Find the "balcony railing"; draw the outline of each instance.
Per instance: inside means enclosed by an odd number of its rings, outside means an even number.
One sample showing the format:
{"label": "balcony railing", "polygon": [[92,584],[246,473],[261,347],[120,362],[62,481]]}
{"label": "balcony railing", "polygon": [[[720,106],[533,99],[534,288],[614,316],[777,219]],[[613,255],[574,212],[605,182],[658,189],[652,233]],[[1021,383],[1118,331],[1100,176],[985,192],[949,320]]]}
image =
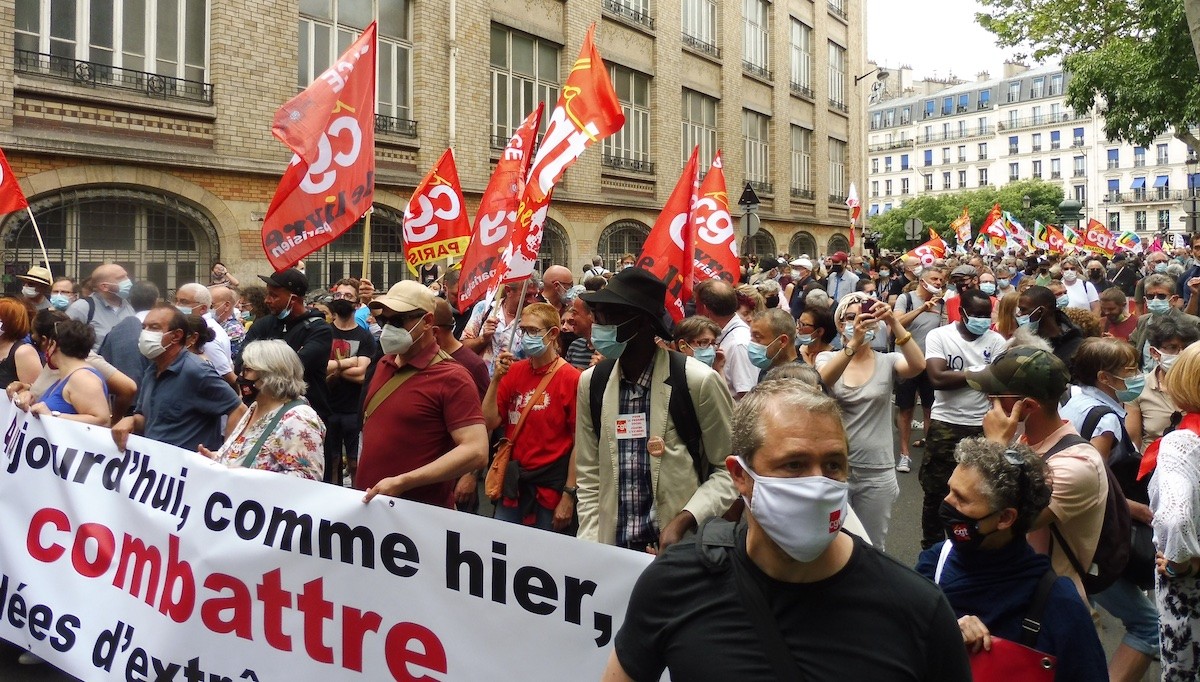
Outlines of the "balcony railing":
{"label": "balcony railing", "polygon": [[812,100],[815,96],[815,92],[811,87],[795,82],[789,82],[789,88],[792,93]]}
{"label": "balcony railing", "polygon": [[1087,174],[1085,169],[1074,169],[1073,176],[1077,178],[1079,177],[1083,177]]}
{"label": "balcony railing", "polygon": [[759,194],[764,195],[773,195],[774,193],[773,184],[765,181],[747,180],[746,183]]}
{"label": "balcony railing", "polygon": [[697,51],[713,57],[717,59],[721,59],[721,51],[719,47],[715,45],[685,32],[682,35],[682,41],[684,45]]}
{"label": "balcony railing", "polygon": [[999,122],[998,125],[999,130],[1015,130],[1043,126],[1054,125],[1065,122],[1086,118],[1086,114],[1063,112],[1056,114],[1047,114]]}
{"label": "balcony railing", "polygon": [[1038,144],[1037,144],[1031,146],[1031,151],[1034,152],[1038,152],[1042,150],[1042,145]]}
{"label": "balcony railing", "polygon": [[1135,157],[1134,162],[1134,167],[1143,167],[1146,165],[1146,161],[1144,157]]}
{"label": "balcony railing", "polygon": [[1107,164],[1107,169],[1111,170],[1119,168],[1119,160],[1108,159]]}
{"label": "balcony railing", "polygon": [[654,20],[648,14],[632,8],[620,0],[603,0],[602,9],[606,12],[612,15],[644,26],[652,30],[654,29]]}
{"label": "balcony railing", "polygon": [[[418,137],[418,122],[414,120],[398,118],[381,115],[376,115],[374,125],[376,134],[393,134],[410,138],[414,138]],[[501,149],[507,144],[508,140],[506,137],[500,145]]]}
{"label": "balcony railing", "polygon": [[655,167],[653,163],[649,161],[633,159],[618,156],[602,155],[602,164],[607,167],[615,169],[651,175],[655,174]]}
{"label": "balcony railing", "polygon": [[807,200],[815,200],[815,194],[813,190],[809,189],[792,187],[790,190],[790,194],[792,198]]}
{"label": "balcony railing", "polygon": [[1079,137],[1073,139],[1072,146],[1074,148],[1079,148],[1084,146],[1084,138],[1077,138]]}
{"label": "balcony railing", "polygon": [[944,141],[949,141],[984,136],[988,136],[992,134],[991,126],[984,126],[973,129],[947,133],[938,133],[922,134],[919,139],[922,144]]}
{"label": "balcony railing", "polygon": [[846,196],[832,193],[828,195],[828,200],[832,208],[848,208],[845,204]]}
{"label": "balcony railing", "polygon": [[1188,191],[1182,190],[1172,191],[1168,188],[1149,188],[1120,193],[1106,192],[1103,200],[1108,203],[1151,203],[1184,201],[1189,199]]}
{"label": "balcony railing", "polygon": [[829,11],[844,21],[848,21],[848,15],[841,1],[836,2],[831,0],[828,4]]}
{"label": "balcony railing", "polygon": [[830,98],[828,102],[829,107],[837,110],[843,113],[849,113],[849,106],[844,102],[840,101]]}
{"label": "balcony railing", "polygon": [[77,85],[88,87],[103,87],[138,92],[154,98],[183,100],[212,105],[213,99],[213,84],[112,66],[104,64],[18,49],[15,53],[15,69],[18,73],[33,74],[72,82]]}
{"label": "balcony railing", "polygon": [[1062,176],[1061,171],[1052,171],[1051,174],[1051,179],[1061,179]]}
{"label": "balcony railing", "polygon": [[762,66],[743,60],[743,71],[747,73],[769,81],[773,80],[773,73],[764,66]]}
{"label": "balcony railing", "polygon": [[1158,165],[1163,166],[1168,165],[1169,161],[1168,157],[1158,157],[1157,162]]}

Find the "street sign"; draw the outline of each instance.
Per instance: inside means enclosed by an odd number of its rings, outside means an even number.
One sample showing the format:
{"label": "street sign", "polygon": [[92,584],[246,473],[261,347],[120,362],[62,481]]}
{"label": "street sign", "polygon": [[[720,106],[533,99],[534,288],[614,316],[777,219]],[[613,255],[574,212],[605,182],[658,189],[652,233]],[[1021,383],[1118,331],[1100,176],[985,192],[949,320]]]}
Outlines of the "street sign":
{"label": "street sign", "polygon": [[919,219],[914,218],[906,221],[905,226],[905,233],[908,241],[919,241],[924,234],[924,227],[923,222]]}
{"label": "street sign", "polygon": [[753,206],[757,206],[762,203],[749,182],[747,182],[741,195],[738,201],[738,205],[744,207]]}
{"label": "street sign", "polygon": [[749,237],[753,237],[759,230],[761,226],[761,221],[758,215],[753,212],[747,212],[741,216],[740,225],[744,233]]}

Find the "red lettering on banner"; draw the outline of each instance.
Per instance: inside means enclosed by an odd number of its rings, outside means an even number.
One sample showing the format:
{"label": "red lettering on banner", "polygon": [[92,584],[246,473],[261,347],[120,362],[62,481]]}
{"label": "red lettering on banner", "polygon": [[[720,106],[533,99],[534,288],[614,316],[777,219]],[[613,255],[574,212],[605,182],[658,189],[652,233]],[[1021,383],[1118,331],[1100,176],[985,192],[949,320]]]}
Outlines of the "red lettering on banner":
{"label": "red lettering on banner", "polygon": [[64,555],[66,549],[61,545],[57,544],[43,545],[41,541],[42,529],[48,525],[52,525],[61,532],[70,532],[70,524],[66,514],[59,510],[51,508],[43,508],[35,513],[31,520],[27,537],[26,547],[29,554],[32,558],[47,563],[55,562]]}
{"label": "red lettering on banner", "polygon": [[[243,639],[252,640],[252,603],[249,588],[235,577],[220,573],[213,573],[206,578],[203,584],[204,588],[213,592],[229,591],[230,595],[226,597],[215,597],[207,599],[201,607],[201,619],[204,626],[214,633],[225,634],[232,633]],[[227,618],[222,615],[226,610],[231,614]]]}
{"label": "red lettering on banner", "polygon": [[698,280],[720,278],[732,283],[736,280],[733,273],[738,272],[740,264],[737,252],[738,240],[729,210],[726,182],[723,170],[723,157],[718,149],[707,175],[703,179],[698,192],[698,199],[692,213],[693,225],[697,238],[694,252],[693,277]]}
{"label": "red lettering on banner", "polygon": [[[81,575],[92,578],[98,577],[106,573],[111,564],[115,548],[115,539],[111,531],[101,525],[90,523],[85,523],[80,526],[76,534],[72,549],[71,561],[74,568]],[[93,541],[94,558],[88,559],[88,548],[89,540]]]}
{"label": "red lettering on banner", "polygon": [[[448,671],[445,649],[434,633],[425,627],[412,623],[398,623],[389,630],[385,640],[385,656],[389,671],[398,682],[419,682],[436,679],[426,675],[414,676],[408,667],[412,665],[442,674]],[[414,650],[410,645],[415,642],[420,645],[421,650]]]}
{"label": "red lettering on banner", "polygon": [[362,612],[352,607],[342,606],[342,649],[343,661],[342,666],[347,669],[361,672],[363,664],[363,643],[365,635],[369,632],[378,632],[382,624],[382,619],[380,615],[372,611]]}

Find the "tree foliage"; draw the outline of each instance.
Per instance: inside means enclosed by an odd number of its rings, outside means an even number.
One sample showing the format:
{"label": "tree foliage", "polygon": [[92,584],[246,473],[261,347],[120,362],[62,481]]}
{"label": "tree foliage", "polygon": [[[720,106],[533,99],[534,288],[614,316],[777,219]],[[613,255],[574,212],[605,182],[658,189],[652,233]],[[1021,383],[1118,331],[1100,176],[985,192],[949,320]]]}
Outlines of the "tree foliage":
{"label": "tree foliage", "polygon": [[1148,147],[1157,136],[1168,133],[1194,147],[1200,148],[1200,144],[1192,128],[1200,125],[1200,68],[1193,45],[1183,0],[980,0],[987,10],[976,15],[980,25],[996,35],[999,46],[1017,49],[1017,57],[1030,56],[1037,60],[1057,58],[1072,75],[1066,94],[1068,105],[1078,112],[1095,109],[1105,117],[1106,137]]}
{"label": "tree foliage", "polygon": [[[933,228],[951,245],[955,244],[950,223],[960,215],[965,205],[969,210],[974,234],[978,234],[978,230],[996,202],[1031,230],[1035,219],[1047,224],[1055,222],[1055,211],[1063,198],[1062,186],[1038,180],[1029,180],[1006,184],[999,189],[991,187],[953,193],[921,195],[886,213],[869,218],[868,229],[881,233],[880,247],[894,250],[906,248],[905,222],[911,218],[921,219],[926,228]],[[1023,209],[1023,197],[1030,196],[1030,209]],[[921,242],[929,238],[923,235]]]}

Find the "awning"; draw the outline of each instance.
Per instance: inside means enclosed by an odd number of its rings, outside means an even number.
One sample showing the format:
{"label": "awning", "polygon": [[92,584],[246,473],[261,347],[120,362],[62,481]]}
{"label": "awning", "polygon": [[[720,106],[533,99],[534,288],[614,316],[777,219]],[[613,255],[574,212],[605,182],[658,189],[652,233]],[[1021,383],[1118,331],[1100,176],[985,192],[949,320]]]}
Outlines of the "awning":
{"label": "awning", "polygon": [[1131,187],[1132,190],[1139,190],[1145,188],[1145,177],[1138,177],[1133,180]]}
{"label": "awning", "polygon": [[1157,176],[1154,182],[1153,188],[1160,188],[1167,187],[1169,182],[1169,176]]}

